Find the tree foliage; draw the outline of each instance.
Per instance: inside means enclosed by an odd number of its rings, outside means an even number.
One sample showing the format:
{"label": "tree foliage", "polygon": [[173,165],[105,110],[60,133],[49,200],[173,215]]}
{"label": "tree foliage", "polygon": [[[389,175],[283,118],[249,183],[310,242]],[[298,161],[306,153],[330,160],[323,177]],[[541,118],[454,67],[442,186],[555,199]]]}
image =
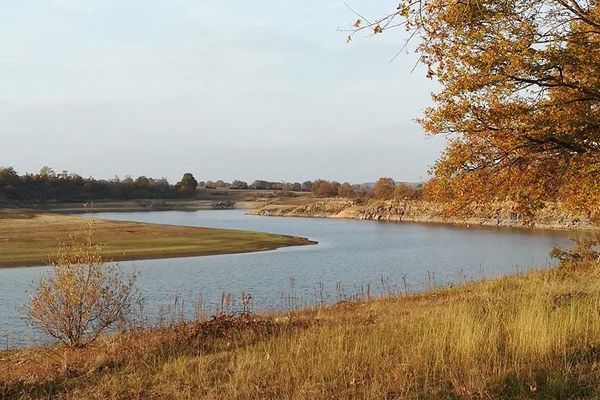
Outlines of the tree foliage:
{"label": "tree foliage", "polygon": [[135,179],[128,175],[121,179],[117,176],[110,180],[85,178],[77,174],[66,172],[56,173],[52,168],[45,166],[36,174],[29,174],[19,175],[13,167],[0,167],[0,204],[13,204],[21,206],[25,204],[39,204],[55,202],[84,202],[98,200],[164,199],[181,198],[195,198],[197,188],[208,189],[221,189],[291,191],[297,192],[301,191],[310,192],[312,188],[312,182],[308,181],[303,184],[296,182],[274,182],[259,180],[249,185],[244,181],[236,180],[230,183],[221,180],[215,181],[198,182],[192,173],[186,173],[178,183],[174,185],[170,184],[166,178],[157,179],[144,176],[140,176]]}
{"label": "tree foliage", "polygon": [[449,143],[442,156],[432,169],[435,179],[427,185],[434,198],[448,201],[451,210],[468,212],[473,206],[501,201],[513,201],[526,213],[533,213],[547,201],[558,201],[570,210],[585,213],[595,219],[600,217],[600,24],[600,4],[594,0],[478,0],[458,1],[436,0],[408,0],[401,3],[396,11],[376,22],[358,20],[354,32],[369,28],[378,34],[393,26],[404,25],[418,41],[419,58],[428,67],[428,75],[441,82],[441,89],[433,95],[434,104],[420,121],[429,134],[449,136]]}
{"label": "tree foliage", "polygon": [[313,194],[317,197],[333,197],[337,196],[340,188],[340,183],[333,181],[329,181],[321,179],[316,179],[312,184],[311,189]]}
{"label": "tree foliage", "polygon": [[3,167],[5,168],[0,168],[0,185],[13,185],[19,182],[19,177],[16,171],[11,167]]}
{"label": "tree foliage", "polygon": [[242,190],[248,189],[248,185],[245,181],[235,180],[231,183],[230,187],[231,189],[235,189]]}
{"label": "tree foliage", "polygon": [[195,193],[198,186],[198,183],[192,173],[185,173],[182,178],[180,182],[176,185],[178,193],[186,194],[188,195],[192,195]]}
{"label": "tree foliage", "polygon": [[107,199],[159,199],[174,198],[183,195],[177,193],[175,185],[170,185],[166,178],[156,179],[141,176],[134,180],[128,176],[121,180],[117,177],[111,180],[105,180],[90,178],[84,178],[77,174],[64,172],[58,174],[48,167],[42,168],[38,174],[30,174],[18,175],[14,168],[0,168],[0,203],[7,203],[20,205],[30,203],[67,202],[74,202]]}
{"label": "tree foliage", "polygon": [[345,182],[340,185],[338,192],[338,195],[343,198],[353,198],[357,196],[357,194],[351,184],[347,182]]}
{"label": "tree foliage", "polygon": [[383,177],[378,179],[373,188],[373,197],[377,199],[387,200],[392,198],[393,196],[396,185],[394,179],[390,178]]}
{"label": "tree foliage", "polygon": [[422,185],[413,185],[411,186],[405,183],[398,183],[394,189],[393,198],[399,200],[417,200],[422,199],[423,194],[422,191]]}

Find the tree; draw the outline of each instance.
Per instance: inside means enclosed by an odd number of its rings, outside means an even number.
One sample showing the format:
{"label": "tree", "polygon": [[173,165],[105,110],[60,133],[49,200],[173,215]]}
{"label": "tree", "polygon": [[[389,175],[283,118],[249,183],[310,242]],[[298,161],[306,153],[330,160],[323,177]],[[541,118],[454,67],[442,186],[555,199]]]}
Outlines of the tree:
{"label": "tree", "polygon": [[301,191],[308,192],[312,191],[312,189],[313,183],[310,181],[306,181],[301,184]]}
{"label": "tree", "polygon": [[415,186],[411,186],[405,183],[400,183],[396,185],[394,190],[393,197],[395,199],[403,200],[408,199],[413,200],[422,198],[422,185]]}
{"label": "tree", "polygon": [[442,87],[433,97],[435,104],[420,121],[429,134],[451,136],[444,153],[432,169],[435,178],[426,187],[435,199],[448,201],[449,211],[469,213],[475,206],[508,200],[514,202],[525,215],[532,215],[548,201],[557,201],[569,210],[584,213],[597,220],[600,216],[600,41],[600,2],[588,0],[473,0],[469,1],[409,0],[401,3],[397,10],[384,18],[363,26],[357,21],[358,30],[367,29],[379,34],[402,19],[414,36],[420,38],[418,50],[430,76],[438,80]]}
{"label": "tree", "polygon": [[383,177],[378,179],[373,188],[373,196],[377,199],[387,200],[392,198],[394,193],[395,187],[395,181],[391,178],[387,178]]}
{"label": "tree", "polygon": [[195,193],[198,186],[198,183],[194,177],[191,173],[185,173],[182,178],[180,182],[177,184],[177,188],[178,192],[183,194],[190,195]]}
{"label": "tree", "polygon": [[14,169],[13,167],[6,167],[4,168],[0,168],[0,186],[5,185],[13,185],[19,182],[19,177],[17,173]]}
{"label": "tree", "polygon": [[230,188],[233,189],[248,189],[248,185],[246,182],[238,180],[234,180],[231,185]]}
{"label": "tree", "polygon": [[206,189],[216,189],[216,186],[214,182],[209,180],[205,182],[204,187]]}
{"label": "tree", "polygon": [[321,179],[313,181],[312,187],[312,191],[315,196],[320,197],[332,197],[337,196],[340,184],[336,182],[332,182]]}
{"label": "tree", "polygon": [[347,198],[352,198],[356,197],[356,194],[351,184],[347,182],[345,182],[340,186],[338,194],[340,197]]}
{"label": "tree", "polygon": [[137,187],[144,188],[148,188],[150,185],[150,180],[145,176],[140,176],[135,180],[135,184]]}
{"label": "tree", "polygon": [[40,169],[39,174],[40,178],[47,181],[56,178],[56,173],[52,168],[48,166],[45,166]]}
{"label": "tree", "polygon": [[32,326],[71,347],[81,348],[96,340],[105,330],[118,324],[127,322],[134,302],[140,299],[135,286],[137,274],[126,275],[120,272],[118,266],[105,263],[100,255],[101,247],[92,242],[92,233],[88,233],[83,242],[75,242],[69,245],[61,244],[58,249],[55,261],[51,265],[51,271],[43,277],[31,297],[26,314]]}
{"label": "tree", "polygon": [[126,175],[122,181],[122,184],[125,186],[132,186],[134,185],[134,181],[131,176],[127,175]]}
{"label": "tree", "polygon": [[262,180],[255,180],[249,187],[250,189],[257,190],[262,190],[271,189],[272,185],[272,184],[266,181]]}

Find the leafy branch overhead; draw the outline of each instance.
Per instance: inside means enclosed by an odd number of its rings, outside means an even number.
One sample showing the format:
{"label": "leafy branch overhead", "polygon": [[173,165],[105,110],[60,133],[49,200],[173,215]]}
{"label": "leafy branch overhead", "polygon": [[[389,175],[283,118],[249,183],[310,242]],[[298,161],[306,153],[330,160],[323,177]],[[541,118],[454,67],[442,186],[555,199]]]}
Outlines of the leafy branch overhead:
{"label": "leafy branch overhead", "polygon": [[420,122],[428,134],[448,136],[448,146],[431,170],[433,177],[427,189],[436,198],[447,202],[451,211],[469,212],[475,206],[502,201],[514,201],[525,215],[534,213],[548,201],[557,201],[569,210],[586,214],[595,219],[600,218],[600,182],[597,178],[600,168],[600,8],[595,0],[474,0],[468,1],[412,0],[401,2],[393,12],[378,19],[370,20],[360,15],[349,31],[349,39],[359,32],[368,31],[376,34],[401,26],[407,30],[422,63],[427,66],[428,76],[440,82],[442,88],[433,95],[434,106],[426,111]]}

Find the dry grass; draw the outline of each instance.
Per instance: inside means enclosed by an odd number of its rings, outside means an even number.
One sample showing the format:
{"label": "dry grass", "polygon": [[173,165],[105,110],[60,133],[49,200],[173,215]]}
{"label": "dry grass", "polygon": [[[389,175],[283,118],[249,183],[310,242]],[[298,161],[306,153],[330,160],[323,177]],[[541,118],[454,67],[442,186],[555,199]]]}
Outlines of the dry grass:
{"label": "dry grass", "polygon": [[32,218],[36,215],[31,211],[25,210],[2,209],[1,209],[0,210],[0,220],[11,219],[11,220],[18,219],[27,219]]}
{"label": "dry grass", "polygon": [[534,398],[544,399],[597,398],[600,394],[600,266],[578,271],[559,268],[415,295],[352,303],[342,303],[325,308],[306,310],[287,315],[263,316],[259,318],[221,318],[214,321],[106,338],[94,348],[78,351],[56,348],[23,350],[0,354],[0,398],[128,399],[133,398],[178,399],[392,399],[511,399]]}
{"label": "dry grass", "polygon": [[[268,250],[286,246],[312,244],[308,240],[296,237],[255,232],[221,229],[188,227],[130,222],[95,220],[94,227],[95,239],[104,245],[102,256],[111,260],[126,260],[148,258],[157,258],[234,253]],[[82,229],[86,223],[83,218],[51,214],[34,214],[23,212],[5,212],[0,212],[0,266],[44,265],[54,253],[59,242],[68,241],[70,234]]]}

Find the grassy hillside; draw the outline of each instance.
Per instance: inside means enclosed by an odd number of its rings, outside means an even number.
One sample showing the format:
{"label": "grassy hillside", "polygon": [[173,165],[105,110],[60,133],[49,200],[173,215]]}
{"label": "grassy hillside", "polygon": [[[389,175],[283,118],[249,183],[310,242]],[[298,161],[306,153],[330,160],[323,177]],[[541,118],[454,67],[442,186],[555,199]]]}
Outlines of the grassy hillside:
{"label": "grassy hillside", "polygon": [[[112,260],[123,260],[205,255],[248,252],[273,249],[286,246],[312,244],[308,240],[296,237],[255,232],[220,229],[187,227],[142,223],[115,221],[94,220],[93,226],[95,241],[106,244],[101,254],[106,258]],[[68,241],[71,234],[85,228],[89,220],[69,216],[0,210],[0,266],[37,265],[47,263],[50,255],[54,253],[58,243],[62,241]]]}
{"label": "grassy hillside", "polygon": [[341,304],[283,315],[216,318],[212,321],[182,324],[175,327],[108,337],[91,349],[75,351],[56,347],[0,353],[0,398],[131,399],[333,399],[515,399],[530,398],[547,399],[592,398],[600,395],[600,267],[594,263],[576,269],[563,267],[408,296]]}

